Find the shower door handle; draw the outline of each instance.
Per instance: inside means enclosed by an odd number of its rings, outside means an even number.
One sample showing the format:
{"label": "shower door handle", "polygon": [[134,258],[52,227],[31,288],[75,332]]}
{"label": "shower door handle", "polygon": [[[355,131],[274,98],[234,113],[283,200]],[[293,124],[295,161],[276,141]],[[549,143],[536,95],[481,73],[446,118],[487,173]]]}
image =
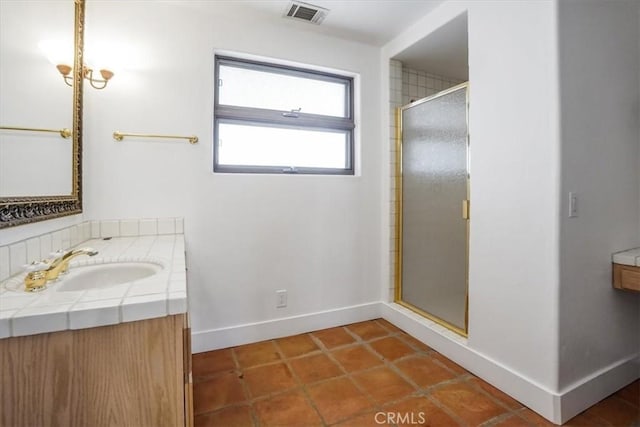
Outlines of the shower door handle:
{"label": "shower door handle", "polygon": [[462,218],[465,220],[469,220],[470,218],[470,201],[468,200],[463,200],[462,203]]}

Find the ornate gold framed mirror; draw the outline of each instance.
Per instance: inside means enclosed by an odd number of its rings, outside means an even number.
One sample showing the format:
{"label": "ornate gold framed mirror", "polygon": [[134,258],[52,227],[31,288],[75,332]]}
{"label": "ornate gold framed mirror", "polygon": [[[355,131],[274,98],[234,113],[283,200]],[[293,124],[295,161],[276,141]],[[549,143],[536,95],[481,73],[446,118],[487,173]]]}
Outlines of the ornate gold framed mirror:
{"label": "ornate gold framed mirror", "polygon": [[[82,135],[83,79],[82,73],[84,37],[84,22],[85,0],[74,0],[73,21],[73,79],[71,111],[72,120],[70,144],[67,148],[70,161],[59,162],[49,161],[43,166],[33,167],[32,157],[39,153],[38,149],[24,149],[12,158],[5,154],[19,173],[16,179],[14,171],[12,179],[28,181],[32,183],[46,182],[57,165],[63,169],[62,175],[67,177],[63,191],[55,191],[51,194],[47,192],[40,192],[36,189],[25,193],[8,191],[0,191],[0,229],[81,213],[82,209]],[[29,108],[33,101],[15,99],[16,103],[21,105],[14,108]],[[4,131],[14,132],[35,129],[24,129],[12,130],[11,123],[0,123]],[[19,23],[25,27],[34,24],[26,19]],[[12,61],[11,66],[16,69],[16,64]],[[65,85],[61,78],[58,84]],[[49,94],[45,92],[40,95],[45,97]],[[29,85],[30,81],[25,81],[23,85]],[[52,64],[53,72],[58,73]],[[64,137],[62,129],[60,135]],[[70,175],[67,168],[71,168]],[[52,15],[51,20],[56,20]],[[5,181],[9,181],[5,175]]]}

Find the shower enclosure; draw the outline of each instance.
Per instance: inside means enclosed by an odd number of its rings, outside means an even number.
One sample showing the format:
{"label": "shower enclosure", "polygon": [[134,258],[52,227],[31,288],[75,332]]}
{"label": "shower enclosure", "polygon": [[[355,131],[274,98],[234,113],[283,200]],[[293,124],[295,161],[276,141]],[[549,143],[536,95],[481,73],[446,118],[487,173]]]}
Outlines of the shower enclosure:
{"label": "shower enclosure", "polygon": [[469,203],[469,166],[467,114],[468,84],[464,83],[437,94],[402,107],[399,112],[399,127],[397,173],[397,222],[396,302],[462,335],[467,334]]}

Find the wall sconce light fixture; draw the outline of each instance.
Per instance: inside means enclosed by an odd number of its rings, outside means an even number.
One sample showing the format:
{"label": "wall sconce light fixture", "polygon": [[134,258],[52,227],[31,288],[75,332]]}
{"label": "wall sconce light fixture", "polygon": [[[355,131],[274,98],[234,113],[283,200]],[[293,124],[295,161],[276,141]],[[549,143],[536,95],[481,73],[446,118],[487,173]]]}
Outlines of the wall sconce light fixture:
{"label": "wall sconce light fixture", "polygon": [[[98,89],[103,89],[107,86],[108,82],[114,75],[112,71],[105,69],[98,70],[102,79],[94,77],[94,70],[86,66],[83,66],[83,70],[82,74],[85,79],[89,81],[89,83],[93,88]],[[71,71],[72,73],[72,67],[68,65],[64,64],[58,64],[56,67],[63,77],[64,80],[67,85],[72,86],[73,77]]]}
{"label": "wall sconce light fixture", "polygon": [[[39,43],[40,48],[44,53],[50,62],[54,64],[68,86],[72,86],[73,79],[72,66],[68,65],[73,59],[72,55],[73,51],[69,47],[73,45],[68,42],[57,40],[44,40]],[[113,71],[106,69],[100,69],[99,72],[100,77],[95,73],[93,69],[83,64],[82,75],[94,89],[103,89],[107,86],[108,82],[114,75]]]}

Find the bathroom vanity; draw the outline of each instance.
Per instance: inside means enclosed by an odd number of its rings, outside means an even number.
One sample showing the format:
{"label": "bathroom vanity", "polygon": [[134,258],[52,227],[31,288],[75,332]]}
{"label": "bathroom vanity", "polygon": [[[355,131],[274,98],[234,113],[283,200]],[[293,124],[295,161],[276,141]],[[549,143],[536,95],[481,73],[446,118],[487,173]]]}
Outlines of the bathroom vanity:
{"label": "bathroom vanity", "polygon": [[[25,274],[12,277],[1,285],[0,307],[9,336],[0,340],[0,426],[63,425],[123,425],[192,426],[190,327],[187,307],[184,240],[181,234],[90,239],[79,246],[97,249],[98,255],[91,257],[79,257],[72,262],[69,273],[40,292],[28,293],[20,286]],[[152,274],[130,280],[129,276],[101,272],[105,267],[119,272],[120,266],[149,264],[155,266]]]}
{"label": "bathroom vanity", "polygon": [[640,292],[640,248],[630,250],[613,254],[613,287],[622,290]]}

